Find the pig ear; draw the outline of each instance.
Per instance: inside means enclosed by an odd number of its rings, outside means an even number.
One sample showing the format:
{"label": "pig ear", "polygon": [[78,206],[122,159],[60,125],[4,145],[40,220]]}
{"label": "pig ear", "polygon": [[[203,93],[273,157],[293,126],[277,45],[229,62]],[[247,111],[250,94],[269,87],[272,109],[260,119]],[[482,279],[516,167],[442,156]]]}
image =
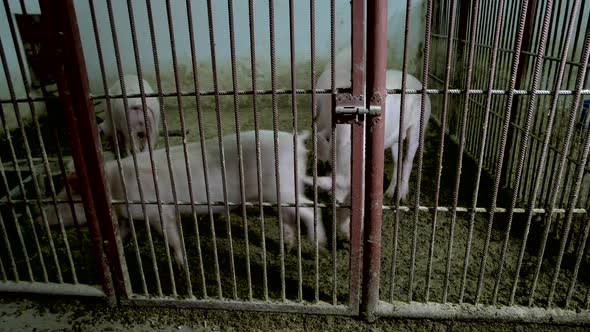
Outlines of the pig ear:
{"label": "pig ear", "polygon": [[79,180],[75,172],[74,172],[67,174],[67,181],[71,188],[76,192],[80,192],[80,185]]}

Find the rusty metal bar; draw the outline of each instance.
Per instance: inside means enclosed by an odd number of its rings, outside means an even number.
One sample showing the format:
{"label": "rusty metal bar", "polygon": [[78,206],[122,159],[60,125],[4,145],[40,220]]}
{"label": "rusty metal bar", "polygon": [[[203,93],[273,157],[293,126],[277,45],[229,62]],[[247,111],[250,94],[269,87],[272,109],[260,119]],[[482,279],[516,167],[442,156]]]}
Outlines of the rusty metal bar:
{"label": "rusty metal bar", "polygon": [[[57,271],[57,276],[60,283],[63,282],[61,270],[57,256],[55,247],[48,223],[46,214],[40,201],[42,195],[40,189],[32,159],[30,147],[18,105],[14,100],[16,98],[14,86],[10,73],[6,56],[2,42],[0,40],[0,54],[2,62],[2,67],[5,73],[8,89],[12,102],[18,125],[23,141],[27,164],[32,174],[32,179],[34,186],[34,190],[37,198],[36,202],[41,212],[41,220],[49,238],[50,252],[55,264]],[[24,70],[24,65],[20,55],[17,36],[12,21],[12,16],[8,2],[5,0],[4,5],[5,12],[9,25],[14,47],[18,54],[17,58],[26,93],[28,96],[30,91]],[[31,212],[28,205],[26,209],[27,216],[32,228],[44,276],[46,282],[49,282],[48,277],[46,264],[43,257]],[[26,198],[26,193],[22,181],[21,171],[19,169],[13,144],[9,134],[8,138],[12,154],[19,179],[19,184],[22,195]],[[34,117],[35,115],[33,103],[29,102],[30,111]],[[5,131],[8,135],[9,130],[5,127]]]}
{"label": "rusty metal bar", "polygon": [[[19,220],[15,210],[15,206],[10,194],[10,189],[4,167],[3,161],[0,157],[0,174],[7,193],[7,204],[11,209],[14,224],[26,263],[27,269],[29,276],[29,281],[34,282],[35,278],[32,270],[31,261],[24,239]],[[14,164],[17,171],[18,188],[23,195],[27,218],[32,224],[32,216],[30,211],[29,202],[27,198],[19,166],[16,160],[16,156],[10,133],[7,126],[2,105],[0,105],[0,119],[5,133],[6,133],[12,155],[15,162]],[[43,273],[44,281],[48,283],[48,278],[37,234],[37,233],[33,224],[32,231],[35,248],[39,257]],[[0,41],[0,53],[3,59],[4,59],[3,49],[1,39]]]}
{"label": "rusty metal bar", "polygon": [[[442,175],[444,152],[444,148],[445,134],[447,122],[447,114],[449,107],[449,94],[445,93],[443,96],[443,104],[441,116],[439,136],[440,141],[437,155],[436,182],[436,188],[434,198],[434,204],[435,208],[433,212],[433,232],[434,234],[438,220],[437,208],[439,204],[441,179]],[[451,71],[452,63],[451,64],[453,47],[453,33],[456,19],[455,14],[457,5],[455,0],[451,0],[450,25],[448,26],[447,37],[446,60],[444,86],[444,90],[447,91],[450,86]],[[443,295],[443,299],[446,294],[446,290]],[[447,276],[444,280],[448,280]]]}
{"label": "rusty metal bar", "polygon": [[315,37],[316,33],[315,28],[315,0],[310,0],[310,71],[311,101],[312,123],[312,173],[313,177],[314,227],[314,297],[315,304],[319,302],[319,246],[317,233],[318,225],[318,214],[322,212],[318,208],[318,188],[317,184],[318,166],[317,128],[318,118],[317,112],[316,75]]}
{"label": "rusty metal bar", "polygon": [[[524,24],[521,49],[517,51],[515,58],[520,58],[520,50],[530,50],[533,40],[532,35],[532,31],[534,27],[536,15],[537,0],[531,0],[527,8],[526,19]],[[503,183],[509,184],[510,176],[509,172],[510,170],[509,166],[511,162],[512,154],[510,153],[507,154],[501,153],[503,160],[501,164],[501,169],[498,170],[500,179],[500,186]],[[528,57],[524,57],[524,61],[519,61],[519,65],[515,76],[516,83],[515,87],[526,84],[527,74],[527,68],[529,64]],[[512,107],[516,112],[510,112],[510,117],[508,123],[509,128],[512,123],[518,123],[517,119],[519,115],[518,109],[519,111],[520,98],[515,95]],[[506,141],[506,146],[509,148],[516,144],[516,130],[512,128],[507,132]]]}
{"label": "rusty metal bar", "polygon": [[[445,274],[443,294],[443,303],[447,302],[448,291],[454,235],[454,232],[457,219],[457,209],[461,179],[461,172],[463,164],[463,158],[465,146],[466,128],[469,118],[469,111],[470,95],[468,91],[471,87],[473,70],[473,62],[474,58],[476,37],[478,29],[479,1],[475,0],[472,8],[470,30],[470,35],[471,39],[469,43],[469,48],[467,62],[467,75],[465,85],[466,92],[463,107],[460,129],[459,148],[457,156],[457,173],[455,176],[455,181],[453,193],[453,200],[451,220],[450,231],[450,240],[448,245],[446,271]],[[503,1],[500,1],[498,9],[499,14],[503,9]],[[496,31],[495,42],[499,37],[499,31]],[[433,230],[432,241],[434,244],[434,226],[433,224]],[[432,252],[431,257],[432,260]]]}
{"label": "rusty metal bar", "polygon": [[[580,95],[576,94],[571,109],[567,126],[566,136],[562,148],[557,171],[557,176],[551,189],[548,205],[550,212],[555,206],[558,192],[561,187],[566,159],[571,143],[571,138],[574,128],[576,116],[580,101]],[[546,224],[543,235],[543,238],[540,243],[536,267],[532,287],[531,285],[529,300],[529,306],[532,306],[537,285],[538,285],[538,279],[545,251],[546,244],[553,219],[553,217],[550,213],[546,219]],[[576,79],[575,89],[580,91],[585,82],[585,78],[588,61],[590,57],[590,24],[587,22],[584,45],[580,63],[585,64],[579,70]]]}
{"label": "rusty metal bar", "polygon": [[[533,117],[537,108],[537,97],[532,95],[529,101],[527,116],[518,159],[516,168],[517,168],[514,184],[512,191],[512,198],[509,209],[504,241],[501,254],[498,271],[496,275],[496,280],[493,293],[492,304],[496,303],[502,277],[505,259],[507,254],[508,244],[513,219],[513,215],[510,211],[514,209],[518,200],[522,174],[527,151],[531,127],[533,124]],[[552,0],[548,0],[545,9],[542,25],[541,38],[539,42],[538,51],[539,56],[534,63],[532,85],[532,89],[537,89],[540,84],[543,62],[542,54],[544,56],[547,41],[549,22],[553,8],[553,4]],[[495,199],[491,205],[495,208]],[[490,219],[493,218],[493,213],[490,213]]]}
{"label": "rusty metal bar", "polygon": [[[361,161],[364,159],[364,151],[363,147],[364,135],[364,115],[359,115],[357,119],[351,126],[351,189],[350,234],[349,304],[351,310],[358,312],[360,303],[360,283],[362,242],[363,192],[363,165]],[[365,31],[365,23],[364,0],[352,0],[351,7],[351,15],[352,19],[351,23],[351,64],[352,96],[365,96],[365,72],[364,68],[365,60],[365,47],[364,43]]]}
{"label": "rusty metal bar", "polygon": [[[273,91],[272,96],[272,108],[273,144],[275,160],[275,179],[277,204],[281,204],[280,186],[281,188],[280,178],[279,147],[278,135],[279,127],[278,115],[279,116],[277,95],[274,93],[277,84],[276,71],[276,55],[275,48],[276,44],[275,35],[275,21],[274,0],[269,0],[269,23],[270,45],[271,79],[271,87]],[[278,214],[279,228],[279,242],[280,246],[279,250],[280,258],[281,294],[281,299],[284,303],[286,299],[285,266],[284,233],[284,227],[282,215],[281,213]]]}
{"label": "rusty metal bar", "polygon": [[[148,217],[142,183],[139,178],[139,171],[135,149],[131,149],[131,158],[132,158],[135,175],[135,180],[137,184],[141,207],[149,243],[150,254],[152,262],[158,295],[162,296],[162,290],[155,250],[153,243],[153,239]],[[130,128],[128,109],[128,99],[125,88],[120,49],[112,5],[112,0],[107,0],[107,9],[111,34],[114,50],[118,77],[123,97],[123,104],[125,111],[125,122],[128,128]],[[131,145],[134,146],[134,135],[130,135],[131,141]],[[123,173],[120,173],[120,178],[124,178]],[[132,231],[134,230],[134,226],[132,225]]]}
{"label": "rusty metal bar", "polygon": [[[169,241],[162,209],[158,177],[154,156],[154,152],[150,139],[146,139],[148,147],[148,153],[150,164],[150,168],[154,185],[159,220],[163,238],[169,273],[172,290],[172,294],[175,298],[177,295],[174,272],[172,265]],[[143,77],[140,59],[139,52],[132,2],[128,0],[127,5],[131,34],[133,51],[139,86],[142,111],[145,125],[149,123],[148,112],[145,96],[145,88],[143,82]],[[123,100],[127,125],[131,146],[135,146],[134,142],[135,138],[131,130],[132,126],[130,120],[129,109],[126,104],[127,100],[124,98]],[[120,76],[121,89],[125,93],[125,78]],[[146,137],[150,138],[150,126],[146,125]],[[137,157],[137,154],[132,148],[132,154],[134,161]],[[137,172],[138,180],[138,185],[141,194],[141,187],[139,177],[139,172]],[[122,71],[118,73],[122,76]],[[125,176],[121,173],[121,177]],[[148,217],[146,214],[146,222]],[[144,168],[146,165],[142,165]]]}
{"label": "rusty metal bar", "polygon": [[[96,17],[96,12],[93,1],[89,0],[89,5],[91,16],[96,48],[103,85],[103,90],[106,97],[106,111],[111,121],[111,126],[115,129],[114,119],[112,115],[112,109],[109,96],[106,75],[106,71],[98,29],[98,25]],[[134,247],[136,256],[141,273],[142,289],[145,295],[148,295],[147,285],[143,271],[143,267],[134,225],[133,220],[131,216],[129,204],[127,202],[126,206],[129,217],[130,215],[129,221]],[[118,139],[117,135],[114,135],[114,142],[115,154],[119,173],[122,174],[121,157],[119,147]],[[124,200],[128,202],[128,198],[125,179],[121,176],[121,181],[124,192]],[[72,199],[68,188],[68,200]],[[124,260],[125,256],[121,254],[121,259]],[[71,213],[75,216],[74,212]]]}
{"label": "rusty metal bar", "polygon": [[[294,5],[294,0],[289,0],[289,30],[290,54],[291,88],[292,92],[291,97],[291,106],[293,133],[293,151],[294,169],[297,170],[297,165],[299,165],[298,152],[298,132],[297,106],[295,90],[296,84],[295,61],[296,63],[295,48],[295,28]],[[303,280],[301,247],[301,231],[299,205],[299,193],[305,189],[303,188],[299,188],[299,172],[295,171],[294,174],[294,178],[295,210],[295,219],[297,236],[297,256],[298,290],[298,301],[303,301]]]}
{"label": "rusty metal bar", "polygon": [[[237,290],[235,274],[235,269],[233,249],[233,243],[231,233],[231,221],[229,207],[227,204],[228,199],[226,173],[225,158],[223,139],[222,123],[219,94],[217,93],[218,89],[218,81],[216,56],[215,39],[212,6],[212,0],[207,0],[207,17],[209,33],[210,53],[212,68],[213,85],[215,93],[215,109],[217,128],[218,149],[219,153],[219,160],[221,169],[223,196],[225,204],[225,215],[227,226],[228,241],[230,260],[230,266],[232,277],[232,285],[233,297],[237,299]],[[217,273],[218,283],[218,295],[219,299],[223,298],[222,293],[220,277],[219,273]],[[211,225],[213,231],[214,229],[214,220],[211,218]]]}
{"label": "rusty metal bar", "polygon": [[[209,218],[211,223],[213,223],[213,215],[210,203],[210,194],[207,162],[202,113],[201,106],[201,102],[199,94],[200,89],[199,82],[197,61],[196,56],[195,37],[192,14],[191,1],[187,0],[186,3],[188,28],[189,34],[189,41],[191,53],[192,77],[195,94],[195,102],[197,117],[197,122],[199,130],[199,140],[201,148],[201,156],[203,164],[203,173]],[[201,279],[203,297],[207,299],[207,293],[205,271],[203,260],[200,234],[199,229],[198,221],[194,209],[192,210],[195,229],[195,235],[197,239],[197,250]],[[214,260],[214,266],[219,276],[219,265],[217,252],[215,249]],[[193,192],[191,189],[190,193],[191,203],[194,202]],[[216,241],[214,237],[212,240],[216,249]],[[161,88],[160,80],[158,80],[159,88],[159,93]],[[152,43],[155,44],[155,39],[153,36]],[[155,56],[157,52],[154,52],[154,58],[157,59]],[[189,182],[193,181],[189,177]]]}
{"label": "rusty metal bar", "polygon": [[[246,202],[244,173],[243,156],[243,151],[240,136],[240,123],[239,98],[236,91],[237,91],[238,86],[236,70],[236,57],[235,44],[234,27],[233,0],[228,0],[228,14],[229,26],[230,42],[231,62],[232,82],[234,110],[234,116],[236,132],[236,142],[238,154],[237,158],[238,160],[240,191],[240,197],[242,203]],[[242,222],[244,229],[244,233],[246,249],[246,269],[248,288],[248,298],[252,300],[252,285],[251,278],[250,255],[250,247],[248,239],[248,222],[245,204],[242,204]],[[299,258],[300,256],[300,245],[299,247]],[[294,89],[294,85],[293,83],[292,89]],[[298,222],[296,226],[300,226]]]}
{"label": "rusty metal bar", "polygon": [[[478,280],[478,284],[475,295],[475,304],[479,303],[483,281],[488,255],[489,245],[491,238],[494,214],[494,210],[497,202],[497,197],[500,187],[501,173],[504,160],[505,149],[507,142],[507,133],[509,130],[514,96],[513,94],[509,94],[506,106],[506,111],[502,127],[500,147],[499,155],[497,161],[494,187],[492,195],[492,200],[487,228],[487,233],[480,265]],[[522,4],[521,13],[519,20],[516,42],[515,46],[516,54],[513,60],[512,67],[510,85],[510,90],[514,89],[517,83],[517,76],[516,76],[520,61],[520,51],[522,47],[526,23],[526,19],[529,13],[528,8],[528,0],[524,0]]]}
{"label": "rusty metal bar", "polygon": [[[57,200],[55,188],[52,178],[47,154],[38,119],[37,112],[35,105],[29,101],[29,105],[32,117],[33,126],[36,132],[41,153],[44,170],[49,183],[50,195],[51,195],[53,208],[55,208],[61,235],[63,239],[67,257],[71,270],[74,285],[78,283],[78,279],[66,231],[64,226],[62,217],[59,211],[56,201]],[[31,94],[27,77],[26,78],[25,66],[20,56],[17,57],[23,83],[27,96]],[[12,15],[8,15],[7,18],[16,52],[19,53],[20,46],[17,42],[16,32],[14,28],[14,24],[12,20]],[[57,252],[54,252],[54,259],[57,264],[58,280],[63,281],[60,264],[58,262]],[[53,237],[47,223],[45,223],[47,235],[49,239],[50,245],[53,249]],[[24,1],[20,0],[20,6],[21,10],[24,15],[28,15]],[[37,178],[33,167],[32,171],[33,175],[33,183],[37,187]],[[41,84],[41,89],[44,96],[48,95],[42,81]],[[39,199],[44,193],[38,192]],[[31,158],[28,151],[27,149],[27,158]],[[39,208],[43,209],[42,204]],[[25,145],[27,143],[25,138]]]}
{"label": "rusty metal bar", "polygon": [[[263,285],[264,300],[268,301],[268,279],[266,249],[265,222],[262,201],[263,203],[263,193],[261,169],[261,160],[260,137],[259,133],[260,129],[256,87],[257,80],[256,59],[255,24],[254,19],[254,7],[253,0],[249,0],[248,6],[249,16],[250,52],[251,50],[251,83],[252,91],[254,91],[252,98],[252,106],[254,121],[255,132],[256,150],[257,180],[257,187],[259,200],[258,206],[260,213],[261,241],[263,273],[262,283]],[[316,197],[317,195],[317,187],[316,189]]]}
{"label": "rusty metal bar", "polygon": [[564,306],[566,309],[569,308],[569,304],[571,300],[575,287],[581,263],[585,255],[584,255],[586,248],[587,239],[590,232],[590,219],[585,221],[586,226],[584,228],[583,235],[578,248],[575,266],[571,278],[571,282],[568,288]]}
{"label": "rusty metal bar", "polygon": [[331,205],[332,223],[331,255],[332,261],[332,305],[337,305],[337,298],[336,294],[337,290],[337,268],[336,264],[337,256],[337,217],[336,198],[335,194],[336,190],[336,175],[338,170],[336,162],[337,158],[336,139],[336,120],[337,118],[335,113],[336,101],[336,75],[335,71],[336,67],[335,59],[336,47],[336,27],[335,0],[330,0],[330,79],[331,101],[332,123],[330,134],[331,156],[331,166],[332,164],[331,181],[332,184],[330,192],[332,199]]}
{"label": "rusty metal bar", "polygon": [[[171,188],[175,205],[176,214],[181,247],[184,258],[185,271],[185,276],[187,284],[188,296],[193,298],[193,293],[189,263],[180,212],[178,204],[176,186],[174,180],[172,162],[169,146],[166,145],[166,150],[168,166],[170,172]],[[181,134],[185,169],[187,176],[187,183],[190,201],[194,202],[191,166],[186,141],[187,141],[184,111],[182,97],[177,93],[177,99]],[[181,88],[178,67],[178,61],[174,31],[172,11],[170,1],[166,1],[166,10],[172,58],[172,62],[174,73],[175,90],[178,92]],[[164,131],[165,143],[169,144],[168,139],[167,123],[163,121],[163,124],[166,126]],[[197,223],[196,212],[192,204],[192,214],[194,223]],[[160,103],[161,110],[160,114],[165,114],[162,103]],[[175,276],[170,268],[172,280]],[[157,57],[157,51],[154,50],[154,56]],[[159,76],[156,80],[160,81]],[[147,112],[143,113],[147,116]],[[153,44],[155,47],[155,40]],[[166,118],[162,116],[163,120]]]}
{"label": "rusty metal bar", "polygon": [[[382,203],[383,198],[384,132],[384,111],[379,115],[369,115],[366,130],[367,147],[366,152],[365,197],[365,221],[363,273],[363,283],[361,309],[361,314],[371,321],[375,319],[375,312],[379,299],[381,244]],[[386,80],[387,26],[387,0],[376,0],[367,4],[367,17],[373,18],[367,23],[367,86],[366,91],[370,98],[367,102],[367,109],[371,106],[381,107],[385,111],[386,88],[385,84]]]}
{"label": "rusty metal bar", "polygon": [[66,124],[70,132],[70,142],[77,174],[81,182],[82,196],[96,260],[104,292],[111,302],[115,302],[117,296],[124,298],[127,294],[124,281],[124,276],[115,237],[116,227],[112,222],[111,209],[100,150],[94,112],[89,97],[88,81],[73,1],[71,0],[56,2],[49,0],[40,0],[41,7],[48,32],[47,37],[55,47],[52,56],[54,62],[60,95],[65,112]]}
{"label": "rusty metal bar", "polygon": [[[425,143],[424,139],[425,133],[425,129],[429,119],[425,119],[424,115],[425,109],[425,103],[428,97],[426,91],[428,86],[430,67],[431,43],[433,12],[433,0],[428,0],[426,6],[424,44],[424,55],[422,71],[422,81],[421,107],[420,128],[418,154],[418,169],[417,188],[420,188],[422,181],[424,147]],[[431,284],[432,268],[432,263],[434,254],[436,227],[433,223],[431,237],[431,242],[428,255],[427,278],[425,296],[424,301],[428,303]],[[414,197],[415,207],[419,207],[420,198],[418,193]],[[415,214],[415,222],[418,220],[419,210],[417,208]],[[417,189],[417,193],[421,190]]]}

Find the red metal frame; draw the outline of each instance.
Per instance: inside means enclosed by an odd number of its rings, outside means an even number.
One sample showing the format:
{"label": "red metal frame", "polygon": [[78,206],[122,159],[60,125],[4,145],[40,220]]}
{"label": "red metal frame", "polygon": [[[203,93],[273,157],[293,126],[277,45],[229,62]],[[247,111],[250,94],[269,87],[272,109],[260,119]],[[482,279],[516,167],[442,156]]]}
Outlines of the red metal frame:
{"label": "red metal frame", "polygon": [[41,0],[42,19],[50,45],[54,45],[54,49],[50,51],[61,101],[64,108],[64,115],[76,171],[81,184],[80,188],[91,238],[93,252],[100,272],[103,290],[111,303],[116,303],[117,299],[126,297],[125,281],[115,235],[116,227],[112,220],[110,198],[107,188],[94,109],[90,97],[88,79],[73,1],[69,0],[59,1]]}
{"label": "red metal frame", "polygon": [[368,115],[366,131],[365,213],[364,219],[365,223],[363,263],[364,268],[363,274],[361,314],[371,321],[375,319],[375,311],[379,298],[382,206],[383,198],[384,137],[384,116],[386,92],[387,28],[387,0],[375,0],[367,2],[367,17],[371,18],[367,25],[367,68],[366,92],[370,98],[367,102],[367,109],[371,106],[380,106],[382,111],[380,115]]}

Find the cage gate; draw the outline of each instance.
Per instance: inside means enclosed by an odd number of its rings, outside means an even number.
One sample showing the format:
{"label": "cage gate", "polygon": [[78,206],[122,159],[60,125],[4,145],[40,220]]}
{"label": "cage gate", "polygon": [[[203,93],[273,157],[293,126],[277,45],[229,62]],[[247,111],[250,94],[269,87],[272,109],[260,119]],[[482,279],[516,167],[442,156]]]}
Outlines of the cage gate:
{"label": "cage gate", "polygon": [[3,74],[0,78],[0,188],[0,291],[98,296],[122,304],[350,315],[373,319],[383,317],[491,319],[528,322],[589,323],[590,294],[587,281],[590,188],[587,69],[590,52],[590,7],[583,1],[520,0],[296,1],[292,0],[204,1],[140,0],[3,1],[0,13],[0,53]]}
{"label": "cage gate", "polygon": [[[364,1],[356,0],[338,12],[334,0],[328,7],[309,1],[309,51],[305,65],[297,62],[296,12],[301,13],[294,0],[283,3],[268,2],[264,12],[256,2],[227,2],[228,59],[217,49],[219,25],[218,4],[211,2],[148,1],[143,2],[83,1],[47,1],[20,3],[20,9],[5,0],[5,16],[10,20],[16,11],[24,23],[32,10],[45,29],[40,47],[28,48],[28,52],[53,64],[46,73],[31,73],[44,85],[47,76],[55,80],[67,138],[57,137],[55,143],[68,149],[74,163],[69,163],[61,147],[57,152],[60,168],[57,177],[45,179],[51,184],[50,199],[43,198],[48,194],[37,189],[38,208],[28,214],[34,231],[33,217],[45,225],[43,236],[57,236],[51,225],[60,228],[57,250],[67,249],[71,261],[76,261],[78,253],[70,250],[78,240],[87,240],[95,265],[89,280],[58,281],[60,294],[74,293],[86,282],[96,295],[124,304],[358,315],[360,305],[364,114],[350,114],[342,119],[336,111],[338,96],[348,94],[364,102]],[[345,37],[351,50],[350,85],[335,82],[337,15],[347,15],[352,37]],[[317,11],[329,13],[331,77],[325,86],[317,83]],[[351,182],[346,200],[326,199],[320,188],[333,196],[337,190],[336,171],[330,177],[318,173],[318,149],[328,152],[333,171],[342,165],[336,160],[346,160]],[[265,60],[256,37],[260,21],[270,29],[270,88],[263,88],[260,62]],[[288,14],[289,86],[283,86],[277,76],[286,73],[279,68],[283,29],[274,16]],[[238,64],[239,36],[249,41],[248,86],[242,89],[243,68]],[[178,40],[188,31],[189,67],[181,69]],[[209,44],[210,77],[202,69],[202,41],[197,38],[202,35]],[[54,101],[55,97],[34,98],[24,71],[21,78],[26,94],[25,102]],[[332,116],[326,127],[318,128],[317,103],[330,102],[323,112]],[[154,88],[147,83],[146,56],[151,56]],[[340,156],[338,140],[351,140],[350,152]],[[309,176],[299,169],[305,162],[308,149],[312,167]],[[17,266],[15,292],[30,289],[19,277]],[[245,9],[249,29],[239,29],[243,15]],[[282,112],[285,97],[290,97],[290,113]],[[107,84],[112,69],[116,71],[115,85]],[[164,143],[148,139],[161,131]],[[10,279],[5,272],[3,287],[10,292]],[[329,145],[319,141],[328,127]],[[37,247],[42,260],[46,247],[42,242]],[[167,44],[161,44],[161,31],[167,31]],[[167,78],[172,80],[173,92],[166,91]],[[130,35],[124,34],[121,22],[127,22]],[[153,13],[161,8],[166,17],[155,17]],[[6,80],[10,83],[12,71],[5,67]],[[147,124],[137,132],[133,124],[138,122]],[[349,224],[341,224],[340,215],[348,216]],[[4,250],[13,249],[7,235]],[[111,129],[117,131],[109,140],[104,140]],[[349,135],[336,136],[344,126]],[[9,102],[22,102],[14,93]],[[224,109],[227,104],[233,106],[232,114]],[[116,121],[121,121],[123,130],[118,132]],[[349,237],[349,241],[340,241],[342,233]],[[62,115],[49,109],[50,117]],[[15,265],[32,261],[26,257]],[[94,75],[102,82],[97,88]],[[18,45],[16,33],[10,38]],[[257,16],[267,15],[267,23]],[[47,139],[44,131],[37,139]],[[223,81],[225,72],[232,78]],[[14,258],[10,253],[1,260]],[[56,264],[64,264],[54,255]],[[307,127],[311,133],[299,132]],[[40,48],[44,55],[34,54]],[[98,62],[97,71],[90,70]]]}

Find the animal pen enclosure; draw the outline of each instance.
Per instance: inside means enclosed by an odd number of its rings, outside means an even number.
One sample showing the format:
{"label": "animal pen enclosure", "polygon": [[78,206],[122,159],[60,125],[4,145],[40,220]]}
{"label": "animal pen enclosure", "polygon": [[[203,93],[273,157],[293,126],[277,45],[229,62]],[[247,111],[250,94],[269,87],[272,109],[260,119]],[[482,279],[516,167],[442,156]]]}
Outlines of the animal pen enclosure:
{"label": "animal pen enclosure", "polygon": [[[2,197],[0,201],[0,291],[100,296],[122,304],[183,306],[353,315],[437,318],[472,318],[577,323],[589,321],[588,255],[589,151],[587,68],[590,49],[589,6],[583,1],[472,0],[380,1],[267,0],[233,1],[26,1],[4,0],[0,14],[0,97]],[[382,201],[384,183],[405,174],[401,166],[413,143],[418,152],[413,160],[408,195],[402,201],[403,184]],[[328,163],[319,162],[322,134],[330,139]],[[321,106],[325,100],[334,118],[322,132]],[[406,148],[390,141],[408,132]],[[345,200],[334,199],[345,184],[350,190]],[[335,82],[344,62],[346,83]],[[135,152],[134,141],[145,139],[146,146]],[[117,125],[131,128],[105,137]],[[336,176],[340,167],[348,169],[348,178]],[[334,185],[326,191],[319,187],[324,179]],[[136,133],[131,121],[147,124]],[[415,126],[403,133],[407,117]],[[131,138],[130,151],[120,144]],[[348,212],[351,225],[340,223]],[[384,146],[400,159],[390,158]]]}

